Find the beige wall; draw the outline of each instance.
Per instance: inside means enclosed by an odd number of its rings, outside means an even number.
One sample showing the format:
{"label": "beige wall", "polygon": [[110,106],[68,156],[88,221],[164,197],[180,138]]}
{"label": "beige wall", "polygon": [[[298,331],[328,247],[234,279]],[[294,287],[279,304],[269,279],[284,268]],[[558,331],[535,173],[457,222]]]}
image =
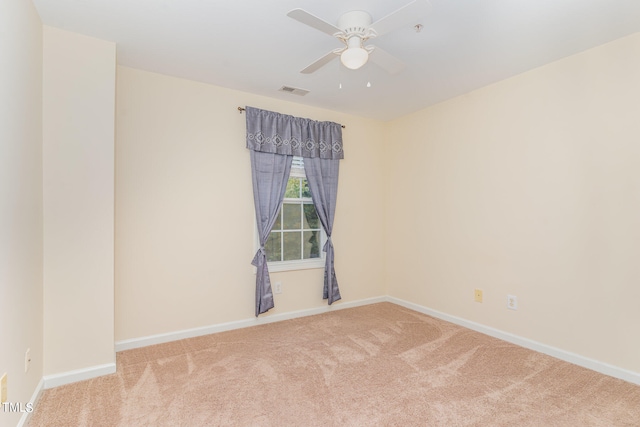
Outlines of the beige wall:
{"label": "beige wall", "polygon": [[[640,372],[640,343],[637,327],[640,323],[640,167],[640,33],[503,81],[395,121],[388,126],[387,166],[387,282],[390,295],[629,370]],[[506,309],[507,293],[519,297],[519,311]],[[473,302],[474,287],[484,289],[484,304]]]}
{"label": "beige wall", "polygon": [[115,362],[114,345],[114,132],[115,96],[115,44],[44,26],[43,84],[43,136],[44,220],[44,374],[49,375]]}
{"label": "beige wall", "polygon": [[[117,92],[116,185],[116,341],[252,318],[254,314],[255,277],[251,263],[254,253],[254,220],[249,153],[245,146],[245,116],[238,113],[237,107],[247,105],[320,120],[330,120],[347,124],[344,134],[346,158],[342,163],[334,236],[337,274],[344,302],[384,295],[382,241],[384,202],[381,189],[385,179],[380,173],[383,163],[381,124],[373,121],[190,81],[119,66]],[[322,269],[274,273],[271,280],[283,282],[283,293],[275,296],[276,307],[268,315],[325,306],[322,296]]]}
{"label": "beige wall", "polygon": [[[8,373],[8,398],[10,402],[28,402],[42,375],[42,170],[42,116],[41,111],[42,89],[41,79],[42,63],[42,28],[40,20],[32,4],[23,0],[3,0],[0,4],[0,92],[0,374]],[[21,414],[0,412],[0,426],[16,425]],[[27,348],[31,348],[32,364],[28,373],[24,373],[24,356]]]}

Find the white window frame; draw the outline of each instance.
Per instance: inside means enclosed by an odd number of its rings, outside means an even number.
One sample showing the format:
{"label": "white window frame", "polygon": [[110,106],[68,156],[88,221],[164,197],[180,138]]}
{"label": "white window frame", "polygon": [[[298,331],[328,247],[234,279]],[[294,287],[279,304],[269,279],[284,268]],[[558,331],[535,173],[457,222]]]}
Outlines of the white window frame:
{"label": "white window frame", "polygon": [[[320,257],[318,258],[296,260],[278,261],[268,261],[269,272],[277,272],[325,268],[326,253],[322,250],[327,240],[323,226],[320,223],[320,234],[321,238],[320,245]],[[297,178],[306,178],[306,176],[303,164],[303,159],[299,157],[294,157],[293,160],[290,174],[287,179],[292,177]],[[254,240],[255,252],[260,248],[257,229],[257,225],[254,228]],[[301,199],[288,199],[284,198],[283,203],[288,200],[297,202]],[[256,223],[254,215],[254,225]]]}

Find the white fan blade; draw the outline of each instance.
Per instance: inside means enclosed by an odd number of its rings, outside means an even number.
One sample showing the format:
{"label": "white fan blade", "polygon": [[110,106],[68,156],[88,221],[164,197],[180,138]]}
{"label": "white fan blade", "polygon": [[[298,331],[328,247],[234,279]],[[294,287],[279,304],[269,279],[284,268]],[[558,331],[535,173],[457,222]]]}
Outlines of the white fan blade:
{"label": "white fan blade", "polygon": [[370,27],[374,29],[378,36],[385,34],[405,25],[413,24],[418,19],[424,16],[424,13],[428,10],[430,3],[426,0],[415,0],[373,23]]}
{"label": "white fan blade", "polygon": [[371,61],[375,63],[384,69],[389,73],[393,75],[398,74],[406,68],[406,64],[399,59],[382,49],[376,46],[369,56]]}
{"label": "white fan blade", "polygon": [[336,33],[341,31],[340,29],[333,25],[317,17],[302,9],[294,9],[287,13],[287,17],[288,16],[300,22],[332,36]]}
{"label": "white fan blade", "polygon": [[306,74],[311,74],[330,62],[334,59],[338,57],[336,50],[333,50],[328,53],[311,64],[302,70],[301,69],[301,73]]}

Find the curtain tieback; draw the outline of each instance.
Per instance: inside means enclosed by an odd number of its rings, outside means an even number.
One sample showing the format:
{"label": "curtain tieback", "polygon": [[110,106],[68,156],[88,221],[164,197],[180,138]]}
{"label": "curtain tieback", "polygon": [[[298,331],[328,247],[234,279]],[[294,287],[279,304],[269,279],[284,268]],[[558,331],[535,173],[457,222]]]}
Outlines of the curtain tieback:
{"label": "curtain tieback", "polygon": [[257,267],[265,264],[266,262],[266,251],[264,246],[260,246],[253,259],[251,264]]}
{"label": "curtain tieback", "polygon": [[326,253],[329,247],[333,247],[332,240],[330,235],[327,235],[327,240],[324,245],[323,247],[323,251]]}

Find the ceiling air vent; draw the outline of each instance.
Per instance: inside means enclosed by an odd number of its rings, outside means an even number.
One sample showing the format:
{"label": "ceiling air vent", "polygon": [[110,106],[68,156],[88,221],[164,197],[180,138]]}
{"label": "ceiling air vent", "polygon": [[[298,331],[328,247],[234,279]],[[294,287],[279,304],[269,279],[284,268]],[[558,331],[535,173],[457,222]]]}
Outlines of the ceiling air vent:
{"label": "ceiling air vent", "polygon": [[309,93],[309,90],[298,88],[286,86],[282,86],[279,90],[280,91],[297,95],[302,96],[303,96]]}

